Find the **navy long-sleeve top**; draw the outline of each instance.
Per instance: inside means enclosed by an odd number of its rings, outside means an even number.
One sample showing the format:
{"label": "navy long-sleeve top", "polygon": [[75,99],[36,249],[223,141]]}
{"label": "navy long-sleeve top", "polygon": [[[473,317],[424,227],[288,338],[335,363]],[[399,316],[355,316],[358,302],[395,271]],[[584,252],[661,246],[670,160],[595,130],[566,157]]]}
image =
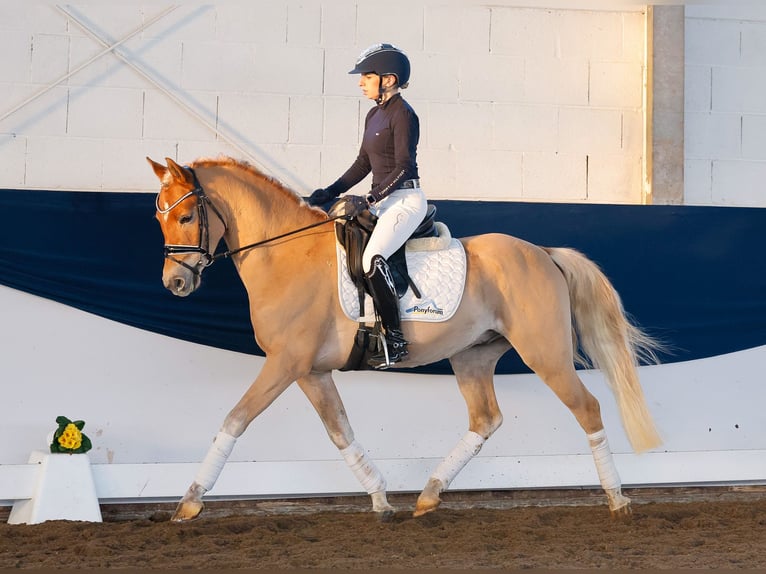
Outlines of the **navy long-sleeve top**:
{"label": "navy long-sleeve top", "polygon": [[371,172],[373,176],[371,194],[377,202],[399,188],[405,180],[419,178],[416,157],[416,151],[420,133],[418,116],[407,102],[397,93],[393,97],[371,109],[366,117],[364,134],[359,154],[349,169],[335,182],[329,188],[336,196],[346,191],[361,181]]}

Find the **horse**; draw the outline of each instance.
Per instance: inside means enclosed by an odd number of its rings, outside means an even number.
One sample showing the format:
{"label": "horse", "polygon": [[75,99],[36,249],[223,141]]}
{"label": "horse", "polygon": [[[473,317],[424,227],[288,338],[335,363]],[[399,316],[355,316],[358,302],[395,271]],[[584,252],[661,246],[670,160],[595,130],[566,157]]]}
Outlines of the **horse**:
{"label": "horse", "polygon": [[[355,436],[331,373],[348,359],[358,325],[341,311],[337,290],[338,263],[333,218],[319,208],[308,205],[298,193],[248,163],[224,156],[213,159],[200,158],[185,167],[166,157],[166,166],[146,157],[161,185],[156,198],[156,215],[166,242],[162,278],[164,286],[176,296],[187,297],[199,287],[204,269],[223,256],[231,258],[247,292],[255,340],[265,354],[265,362],[254,381],[225,418],[191,484],[179,502],[171,520],[181,522],[197,518],[204,509],[203,495],[213,487],[235,444],[251,422],[295,381],[320,417],[328,435],[371,500],[373,513],[385,521],[395,513],[387,498],[385,478]],[[617,403],[621,420],[634,451],[641,452],[657,447],[661,440],[646,403],[636,367],[641,360],[655,360],[659,344],[628,318],[615,287],[595,263],[573,248],[540,247],[510,235],[495,233],[460,238],[467,259],[464,292],[454,316],[443,322],[404,322],[403,331],[410,344],[408,357],[396,367],[409,368],[448,359],[469,412],[469,425],[464,436],[436,467],[418,497],[413,514],[417,517],[433,511],[441,504],[440,495],[504,421],[495,394],[493,377],[497,361],[512,348],[571,412],[585,434],[612,516],[629,516],[631,500],[623,494],[597,401],[577,375],[576,365],[582,363],[602,370]],[[229,251],[215,253],[222,239]]]}

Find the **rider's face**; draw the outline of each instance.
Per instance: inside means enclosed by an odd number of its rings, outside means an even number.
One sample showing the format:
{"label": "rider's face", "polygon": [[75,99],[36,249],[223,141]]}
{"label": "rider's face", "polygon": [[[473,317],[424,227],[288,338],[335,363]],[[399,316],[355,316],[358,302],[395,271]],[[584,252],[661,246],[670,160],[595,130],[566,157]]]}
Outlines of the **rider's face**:
{"label": "rider's face", "polygon": [[362,91],[363,95],[369,99],[376,99],[379,94],[379,75],[372,73],[360,74],[359,85]]}

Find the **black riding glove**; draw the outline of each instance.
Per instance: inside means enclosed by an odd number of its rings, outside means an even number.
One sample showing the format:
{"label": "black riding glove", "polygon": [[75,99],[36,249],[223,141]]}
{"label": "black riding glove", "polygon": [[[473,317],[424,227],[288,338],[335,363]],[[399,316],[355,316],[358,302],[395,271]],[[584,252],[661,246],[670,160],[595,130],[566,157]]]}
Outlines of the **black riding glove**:
{"label": "black riding glove", "polygon": [[315,190],[311,195],[307,201],[309,205],[315,206],[324,204],[338,196],[332,192],[332,191],[326,188],[321,188]]}

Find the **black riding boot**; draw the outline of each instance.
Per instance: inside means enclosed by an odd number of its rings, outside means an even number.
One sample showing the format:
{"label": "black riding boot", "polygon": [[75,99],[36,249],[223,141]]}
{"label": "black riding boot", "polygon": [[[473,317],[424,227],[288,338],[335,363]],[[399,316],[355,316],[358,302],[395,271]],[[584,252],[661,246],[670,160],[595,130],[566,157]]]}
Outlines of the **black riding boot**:
{"label": "black riding boot", "polygon": [[404,339],[400,325],[399,301],[389,267],[385,259],[377,254],[372,260],[372,268],[365,276],[367,284],[374,301],[375,307],[383,325],[385,333],[385,345],[381,352],[371,357],[368,362],[373,368],[384,369],[404,359],[408,354],[407,348],[408,342]]}

